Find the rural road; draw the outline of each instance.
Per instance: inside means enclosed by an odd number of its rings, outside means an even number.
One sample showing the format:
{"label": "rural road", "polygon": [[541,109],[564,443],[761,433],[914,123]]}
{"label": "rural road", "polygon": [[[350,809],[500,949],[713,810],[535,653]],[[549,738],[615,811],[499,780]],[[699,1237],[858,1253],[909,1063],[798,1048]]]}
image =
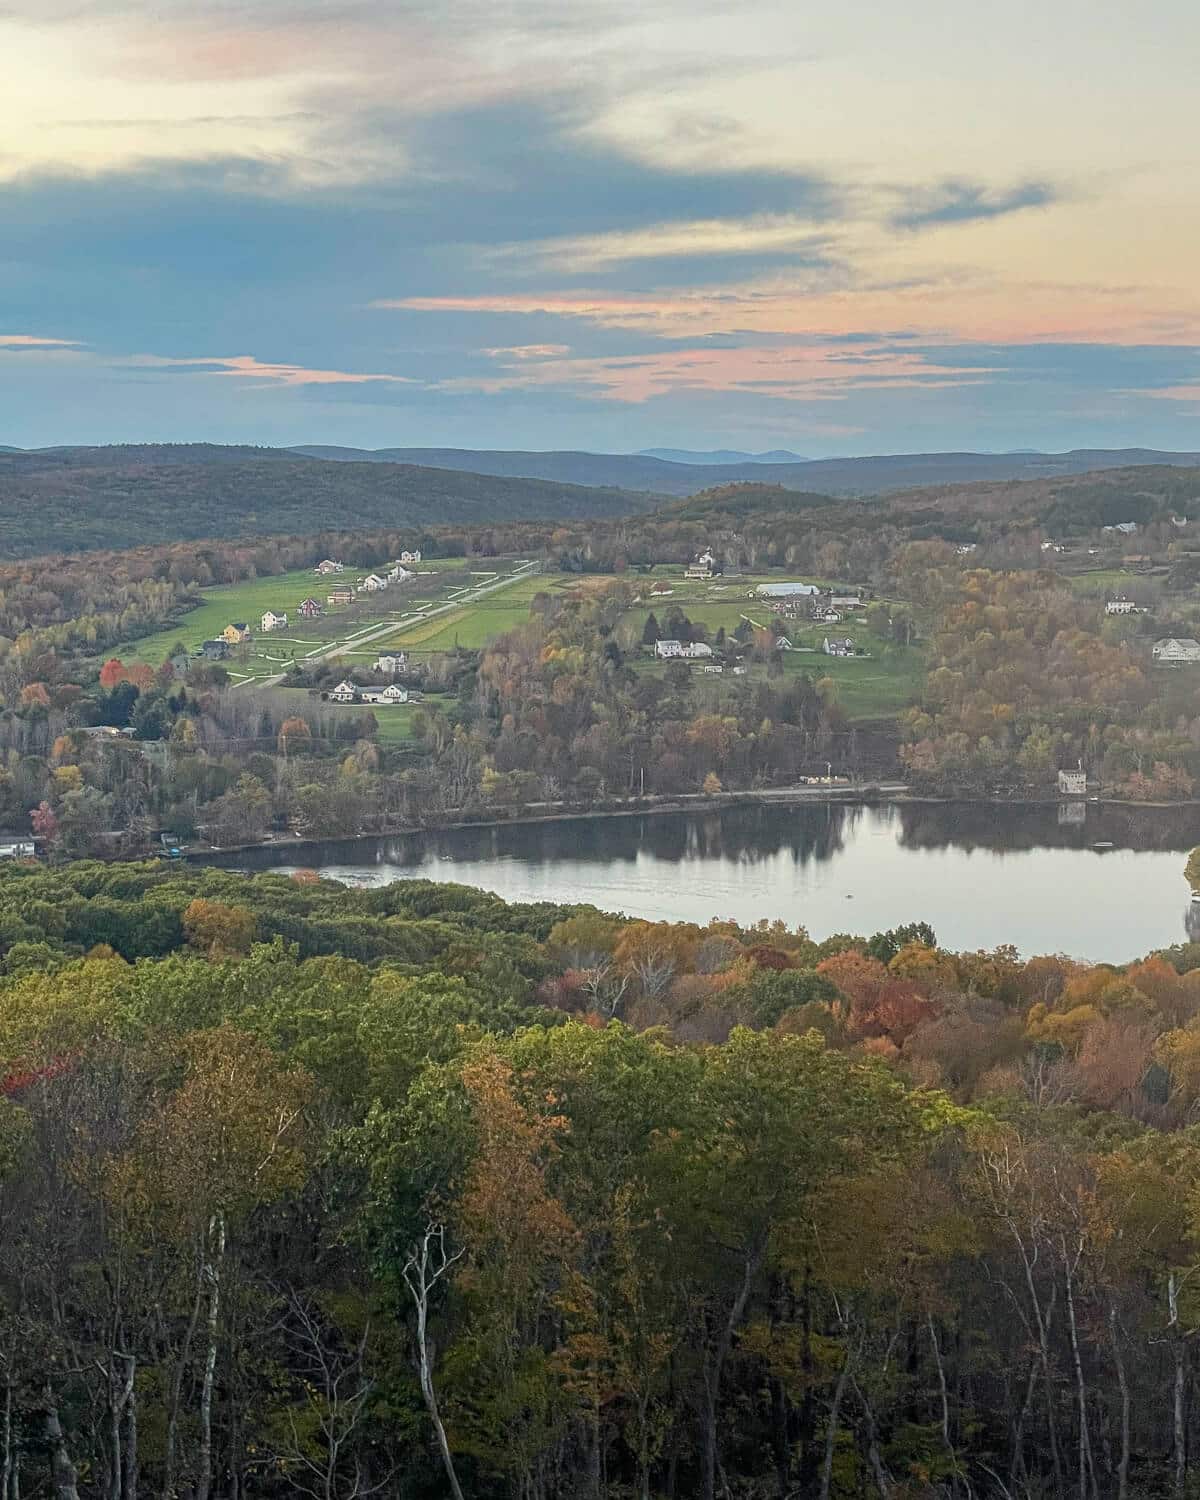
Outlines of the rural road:
{"label": "rural road", "polygon": [[[314,648],[301,659],[306,662],[317,662],[335,657],[350,649],[355,649],[394,634],[416,621],[426,621],[475,602],[527,575],[539,565],[533,560],[519,563],[511,573],[498,576],[488,582],[466,590],[455,598],[425,610],[414,610],[405,615],[365,627],[360,631],[331,645]],[[269,677],[248,677],[235,684],[235,689],[252,685],[261,688],[276,686],[284,680],[286,673],[282,672]]]}

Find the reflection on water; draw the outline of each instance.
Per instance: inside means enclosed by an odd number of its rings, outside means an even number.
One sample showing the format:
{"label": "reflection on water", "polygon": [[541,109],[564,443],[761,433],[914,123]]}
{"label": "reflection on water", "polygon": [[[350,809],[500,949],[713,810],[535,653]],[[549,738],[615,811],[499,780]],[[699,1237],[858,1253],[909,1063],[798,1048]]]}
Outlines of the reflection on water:
{"label": "reflection on water", "polygon": [[[1194,915],[1182,874],[1187,851],[1200,842],[1200,808],[1145,809],[1074,805],[898,804],[875,807],[816,802],[801,806],[762,806],[635,817],[593,818],[327,843],[307,850],[303,861],[333,878],[374,885],[408,877],[456,881],[493,890],[508,899],[583,902],[651,918],[706,921],[714,916],[802,923],[817,937],[845,931],[868,933],[918,919],[930,921],[945,945],[960,949],[1014,942],[1024,953],[1058,951],[1117,962],[1187,938]],[[232,857],[228,863],[257,869],[296,864],[295,851],[267,849]]]}

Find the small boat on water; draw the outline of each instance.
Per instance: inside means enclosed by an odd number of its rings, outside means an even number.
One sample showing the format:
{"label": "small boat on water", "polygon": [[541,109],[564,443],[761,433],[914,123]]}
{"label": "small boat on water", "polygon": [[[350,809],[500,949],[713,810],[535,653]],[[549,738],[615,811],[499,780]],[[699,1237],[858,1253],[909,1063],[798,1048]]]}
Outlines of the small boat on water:
{"label": "small boat on water", "polygon": [[1110,841],[1099,841],[1092,843],[1091,848],[1097,852],[1106,852],[1115,849],[1115,844]]}

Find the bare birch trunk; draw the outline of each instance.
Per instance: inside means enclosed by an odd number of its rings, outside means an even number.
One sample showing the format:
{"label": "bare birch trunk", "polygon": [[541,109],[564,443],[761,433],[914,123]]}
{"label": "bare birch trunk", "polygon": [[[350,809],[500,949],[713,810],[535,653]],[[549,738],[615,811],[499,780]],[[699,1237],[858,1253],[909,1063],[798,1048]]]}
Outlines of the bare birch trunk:
{"label": "bare birch trunk", "polygon": [[927,1323],[938,1379],[940,1402],[940,1423],[942,1439],[951,1468],[951,1492],[956,1495],[959,1488],[959,1459],[951,1436],[950,1410],[947,1381],[935,1324],[930,1313],[927,1317]]}
{"label": "bare birch trunk", "polygon": [[206,1259],[205,1273],[209,1286],[209,1301],[207,1315],[207,1345],[200,1403],[200,1437],[197,1480],[195,1494],[196,1500],[210,1500],[212,1485],[212,1401],[217,1355],[222,1271],[226,1245],[226,1230],[223,1214],[216,1214],[210,1222],[208,1235],[210,1246]]}
{"label": "bare birch trunk", "polygon": [[1067,1317],[1078,1404],[1078,1450],[1077,1461],[1079,1494],[1080,1500],[1087,1500],[1091,1462],[1090,1439],[1087,1414],[1087,1395],[1079,1344],[1074,1295],[1074,1268],[1082,1252],[1082,1243],[1078,1246],[1074,1262],[1067,1256],[1065,1241],[1062,1246],[1064,1262]]}
{"label": "bare birch trunk", "polygon": [[410,1253],[403,1271],[404,1279],[413,1299],[417,1317],[417,1344],[420,1384],[426,1407],[435,1431],[442,1463],[454,1500],[463,1500],[463,1494],[456,1472],[445,1428],[440,1415],[433,1378],[433,1358],[428,1332],[428,1313],[431,1291],[463,1252],[448,1257],[445,1248],[443,1226],[430,1223],[418,1244]]}
{"label": "bare birch trunk", "polygon": [[848,1347],[835,1389],[826,1428],[823,1462],[818,1500],[830,1500],[833,1464],[840,1412],[846,1388],[850,1377],[852,1356]]}
{"label": "bare birch trunk", "polygon": [[1169,1328],[1171,1336],[1174,1359],[1173,1406],[1174,1494],[1178,1497],[1183,1497],[1186,1482],[1185,1349],[1179,1323],[1178,1295],[1179,1289],[1177,1273],[1171,1270],[1168,1279]]}
{"label": "bare birch trunk", "polygon": [[70,1458],[55,1398],[48,1385],[45,1389],[42,1417],[42,1435],[49,1458],[51,1489],[55,1500],[79,1500],[76,1469]]}
{"label": "bare birch trunk", "polygon": [[198,1253],[196,1293],[183,1343],[173,1372],[166,1426],[164,1468],[164,1500],[176,1500],[176,1474],[179,1412],[181,1407],[183,1382],[200,1316],[203,1292],[203,1257]]}
{"label": "bare birch trunk", "polygon": [[1109,1323],[1121,1401],[1120,1432],[1120,1454],[1117,1467],[1117,1491],[1116,1500],[1127,1500],[1128,1488],[1128,1473],[1130,1457],[1130,1395],[1115,1306],[1109,1306]]}
{"label": "bare birch trunk", "polygon": [[745,1311],[755,1278],[761,1266],[766,1247],[765,1240],[756,1240],[745,1252],[742,1279],[710,1360],[706,1360],[703,1373],[704,1383],[702,1478],[701,1491],[702,1500],[715,1500],[718,1468],[717,1453],[717,1407],[725,1363],[731,1348],[734,1335]]}

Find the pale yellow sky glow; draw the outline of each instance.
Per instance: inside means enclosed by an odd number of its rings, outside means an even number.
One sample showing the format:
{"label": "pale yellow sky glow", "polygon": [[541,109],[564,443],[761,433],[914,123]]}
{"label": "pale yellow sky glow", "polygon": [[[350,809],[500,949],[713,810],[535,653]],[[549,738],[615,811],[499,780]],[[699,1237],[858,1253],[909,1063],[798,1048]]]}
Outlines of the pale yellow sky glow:
{"label": "pale yellow sky glow", "polygon": [[[1192,63],[1200,51],[1200,7],[1180,0],[1012,0],[1000,8],[945,0],[853,0],[834,8],[786,0],[590,0],[374,4],[369,0],[12,0],[0,7],[0,213],[18,248],[0,267],[1,371],[80,345],[73,367],[206,384],[347,388],[335,420],[348,423],[387,384],[463,401],[464,393],[526,400],[525,444],[553,426],[545,400],[652,405],[679,396],[670,420],[708,430],[719,394],[736,396],[735,421],[761,428],[752,393],[790,421],[781,403],[845,402],[849,431],[885,417],[899,432],[946,387],[999,391],[1022,378],[988,350],[1087,347],[1113,356],[1054,363],[1063,441],[1082,411],[1162,413],[1194,404],[1200,342],[1200,154]],[[838,339],[878,349],[879,367],[857,380],[835,353]],[[1141,349],[1165,351],[1158,363],[1118,359]],[[207,360],[209,347],[246,348],[237,358]],[[782,367],[772,386],[756,383],[760,364]]]}

